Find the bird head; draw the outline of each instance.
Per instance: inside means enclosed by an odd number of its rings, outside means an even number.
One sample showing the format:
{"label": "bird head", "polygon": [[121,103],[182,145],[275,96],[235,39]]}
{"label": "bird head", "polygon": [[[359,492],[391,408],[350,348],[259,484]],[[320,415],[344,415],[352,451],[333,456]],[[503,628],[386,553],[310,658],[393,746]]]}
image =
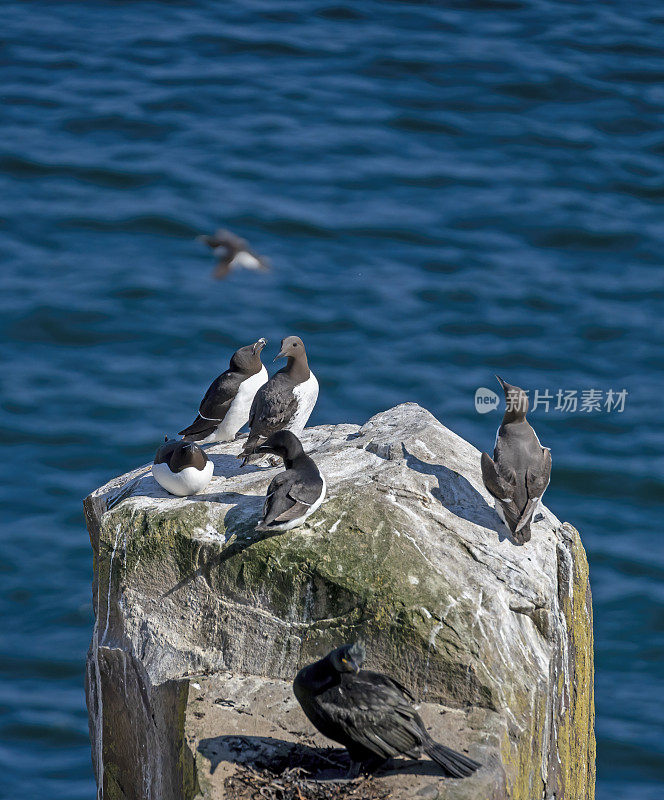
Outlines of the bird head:
{"label": "bird head", "polygon": [[364,646],[358,642],[343,645],[330,653],[329,657],[333,667],[339,672],[344,673],[359,673],[366,656],[366,652]]}
{"label": "bird head", "polygon": [[296,336],[290,336],[283,339],[281,343],[281,349],[274,360],[282,358],[296,358],[302,355],[307,355],[302,340]]}
{"label": "bird head", "polygon": [[276,455],[280,457],[286,462],[290,462],[303,452],[303,449],[300,440],[291,431],[283,430],[273,434],[254,450],[255,453],[268,453]]}
{"label": "bird head", "polygon": [[507,383],[500,376],[495,375],[504,392],[506,404],[506,416],[512,419],[521,419],[525,418],[529,408],[528,394],[521,388]]}
{"label": "bird head", "polygon": [[266,338],[262,338],[254,343],[240,348],[233,354],[230,364],[231,368],[241,372],[246,372],[250,373],[258,371],[262,368],[260,365],[260,355],[267,342]]}

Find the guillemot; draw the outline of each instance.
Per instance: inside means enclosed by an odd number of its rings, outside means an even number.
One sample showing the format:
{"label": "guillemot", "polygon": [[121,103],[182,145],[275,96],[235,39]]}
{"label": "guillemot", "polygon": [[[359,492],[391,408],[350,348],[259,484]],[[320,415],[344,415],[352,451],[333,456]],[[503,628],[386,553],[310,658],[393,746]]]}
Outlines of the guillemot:
{"label": "guillemot", "polygon": [[314,461],[305,454],[300,441],[292,432],[284,430],[273,434],[261,445],[256,448],[255,453],[271,453],[283,459],[286,470],[274,478],[269,486],[261,520],[255,530],[287,530],[297,527],[320,507],[326,492],[326,483]]}
{"label": "guillemot", "polygon": [[269,271],[270,267],[268,260],[254,252],[249,246],[247,241],[224,229],[219,229],[212,235],[202,235],[197,238],[209,246],[218,260],[213,276],[218,279],[225,279],[233,269],[242,268],[252,271]]}
{"label": "guillemot", "polygon": [[159,485],[171,494],[179,496],[191,495],[201,491],[209,484],[213,473],[213,463],[196,443],[182,440],[170,440],[166,437],[165,443],[157,450],[152,468],[152,474]]}
{"label": "guillemot", "polygon": [[306,716],[322,734],[347,748],[351,761],[349,777],[356,777],[361,770],[373,771],[390,758],[401,755],[419,759],[423,751],[440,766],[445,775],[456,778],[467,777],[481,766],[478,762],[437,742],[431,737],[414,707],[415,699],[403,685],[387,675],[362,669],[365,656],[364,647],[356,643],[344,645],[332,651],[325,657],[299,671],[293,683],[294,693]]}
{"label": "guillemot", "polygon": [[179,433],[185,439],[202,443],[207,443],[233,440],[240,429],[248,422],[250,409],[256,392],[268,379],[267,371],[261,360],[260,355],[267,342],[266,338],[261,338],[252,345],[248,345],[237,350],[231,359],[229,368],[210,385],[200,405],[198,415],[194,422]]}
{"label": "guillemot", "polygon": [[549,449],[542,446],[534,430],[526,419],[529,406],[527,393],[522,389],[509,384],[496,376],[505,394],[506,408],[502,422],[497,432],[493,459],[483,451],[481,458],[481,466],[484,485],[496,500],[496,509],[517,543],[525,543],[531,539],[531,523],[543,495],[549,483],[551,470],[551,454]]}
{"label": "guillemot", "polygon": [[282,430],[289,430],[297,436],[301,435],[317,400],[319,388],[317,379],[309,368],[306,351],[302,340],[296,336],[289,336],[282,340],[280,353],[273,359],[286,358],[287,364],[267,381],[256,393],[249,416],[250,434],[240,455],[246,464],[258,445],[273,433]]}

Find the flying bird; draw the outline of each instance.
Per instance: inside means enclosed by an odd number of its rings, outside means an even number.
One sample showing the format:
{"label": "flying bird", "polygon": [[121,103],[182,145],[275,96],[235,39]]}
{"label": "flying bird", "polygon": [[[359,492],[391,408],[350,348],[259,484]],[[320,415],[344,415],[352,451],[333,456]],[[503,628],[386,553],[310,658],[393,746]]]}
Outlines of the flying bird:
{"label": "flying bird", "polygon": [[185,439],[202,443],[209,443],[233,440],[238,432],[249,420],[249,414],[256,392],[268,379],[267,371],[261,360],[260,353],[268,342],[264,337],[253,344],[245,346],[237,350],[232,357],[228,369],[214,380],[208,389],[200,405],[198,414],[193,423],[178,434]]}
{"label": "flying bird", "polygon": [[202,235],[197,238],[212,249],[214,255],[217,259],[217,264],[212,276],[218,279],[225,279],[231,271],[239,268],[254,271],[269,271],[270,267],[269,260],[259,255],[250,248],[246,240],[225,229],[219,229],[212,235]]}
{"label": "flying bird", "polygon": [[157,450],[152,468],[152,474],[159,485],[171,494],[179,496],[187,496],[202,491],[209,483],[212,477],[214,468],[213,463],[196,443],[179,440],[170,440],[166,437],[163,445]]}
{"label": "flying bird", "polygon": [[497,432],[493,459],[484,451],[481,457],[482,476],[485,487],[496,500],[496,509],[517,543],[525,543],[531,539],[531,524],[542,497],[550,481],[551,465],[551,454],[549,449],[542,446],[534,430],[526,419],[529,406],[527,393],[522,389],[509,384],[496,375],[505,395],[506,409],[502,422]]}
{"label": "flying bird", "polygon": [[280,353],[273,359],[287,358],[286,366],[273,375],[256,393],[251,407],[249,420],[250,434],[239,457],[244,458],[243,465],[249,462],[258,445],[278,430],[289,430],[297,436],[301,435],[317,400],[319,388],[317,379],[309,368],[305,346],[298,336],[289,336],[282,340]]}
{"label": "flying bird", "polygon": [[391,757],[402,755],[418,759],[423,751],[438,764],[447,776],[458,778],[470,776],[481,765],[468,757],[434,741],[427,731],[420,717],[413,707],[414,699],[411,693],[396,680],[386,675],[362,669],[365,656],[364,646],[357,643],[343,645],[320,660],[300,670],[293,683],[294,693],[306,716],[322,734],[347,748],[351,761],[349,777],[357,777],[360,771],[373,771]]}
{"label": "flying bird", "polygon": [[260,531],[275,530],[288,530],[298,526],[319,508],[325,496],[326,490],[325,481],[314,461],[304,452],[301,442],[292,432],[284,430],[274,433],[261,445],[256,448],[256,453],[271,453],[283,459],[286,469],[272,480],[268,488],[261,521],[255,529]]}

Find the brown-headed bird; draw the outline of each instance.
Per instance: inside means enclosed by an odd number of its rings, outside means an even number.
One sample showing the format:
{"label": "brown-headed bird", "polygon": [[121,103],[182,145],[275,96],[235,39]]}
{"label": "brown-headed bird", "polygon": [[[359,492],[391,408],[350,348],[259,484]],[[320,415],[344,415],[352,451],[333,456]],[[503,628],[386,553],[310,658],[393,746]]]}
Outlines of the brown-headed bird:
{"label": "brown-headed bird", "polygon": [[534,430],[525,418],[529,407],[527,394],[523,389],[509,384],[496,376],[505,393],[506,409],[502,422],[497,432],[493,460],[485,451],[481,457],[481,468],[484,485],[496,501],[496,509],[517,543],[525,543],[531,539],[531,524],[542,497],[549,483],[551,470],[551,454],[549,449],[542,446]]}
{"label": "brown-headed bird", "polygon": [[254,252],[249,246],[248,242],[229,231],[225,229],[219,229],[212,235],[203,235],[198,237],[199,240],[209,246],[217,260],[217,265],[212,276],[218,279],[224,279],[235,269],[246,269],[252,271],[269,271],[270,265],[268,260]]}
{"label": "brown-headed bird", "polygon": [[288,336],[282,340],[280,353],[274,359],[287,358],[286,366],[273,375],[256,393],[251,407],[249,420],[250,430],[249,436],[239,457],[244,459],[243,465],[250,461],[257,448],[267,437],[280,430],[290,430],[297,436],[301,435],[311,414],[317,400],[319,389],[318,381],[309,367],[306,350],[303,342],[298,336]]}

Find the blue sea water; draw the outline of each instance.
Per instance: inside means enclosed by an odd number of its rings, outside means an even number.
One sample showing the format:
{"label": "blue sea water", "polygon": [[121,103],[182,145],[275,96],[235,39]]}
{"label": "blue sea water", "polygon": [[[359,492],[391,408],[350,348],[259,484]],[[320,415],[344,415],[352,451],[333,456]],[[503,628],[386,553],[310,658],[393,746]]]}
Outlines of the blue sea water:
{"label": "blue sea water", "polygon": [[[201,393],[238,346],[267,335],[271,354],[284,334],[301,334],[322,387],[312,422],[359,421],[400,401],[415,400],[480,448],[490,449],[499,415],[475,413],[475,388],[498,389],[493,372],[532,390],[628,390],[624,410],[561,413],[537,408],[531,416],[542,441],[553,448],[554,471],[546,502],[556,514],[579,528],[588,552],[594,598],[599,800],[659,800],[663,797],[664,512],[664,306],[664,9],[656,1],[472,0],[435,3],[356,0],[61,2],[0,3],[0,126],[0,316],[2,372],[0,495],[4,509],[0,539],[0,798],[88,800],[94,796],[83,688],[84,659],[91,632],[91,553],[81,510],[81,498],[108,478],[149,460],[162,437],[191,422]],[[271,275],[236,274],[222,284],[210,280],[212,260],[193,237],[222,223],[247,238],[275,264]]]}

